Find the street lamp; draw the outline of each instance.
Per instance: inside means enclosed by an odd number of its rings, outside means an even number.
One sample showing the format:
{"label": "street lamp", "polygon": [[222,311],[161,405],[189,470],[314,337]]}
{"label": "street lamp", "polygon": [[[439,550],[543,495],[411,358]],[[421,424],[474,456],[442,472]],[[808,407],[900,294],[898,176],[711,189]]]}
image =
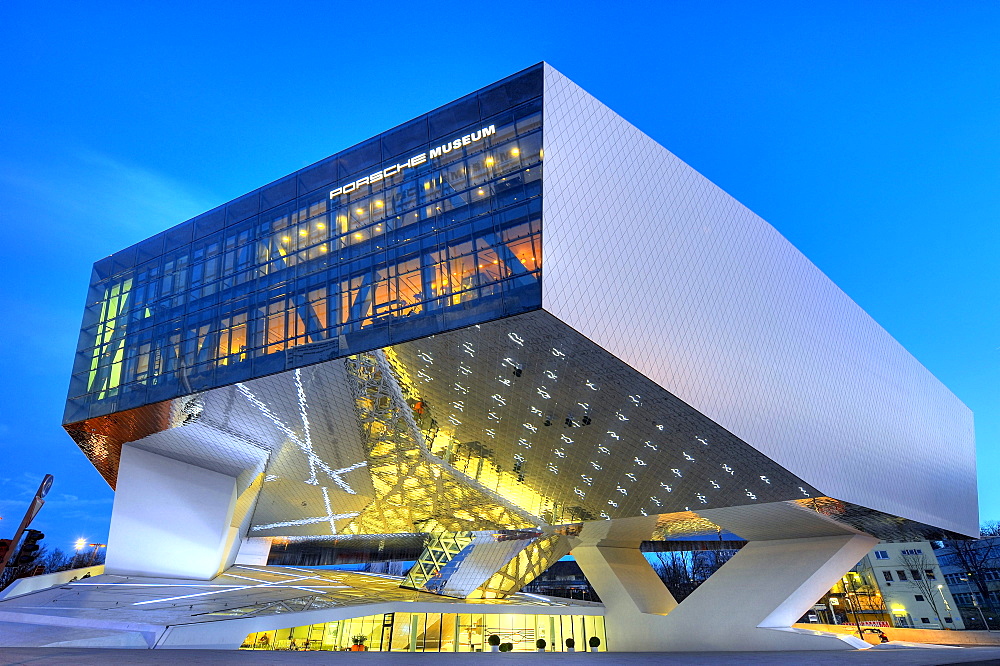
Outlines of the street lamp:
{"label": "street lamp", "polygon": [[81,566],[83,558],[83,550],[86,548],[88,540],[85,538],[79,538],[74,542],[74,547],[76,554],[72,561],[72,566],[75,568]]}
{"label": "street lamp", "polygon": [[[988,632],[991,632],[991,630],[981,607],[978,603],[977,595],[974,589],[971,593],[971,597],[974,605],[977,609]],[[960,579],[965,582],[968,587],[968,578],[964,577]]]}
{"label": "street lamp", "polygon": [[937,584],[937,588],[944,604],[945,610],[950,613],[953,612],[947,599],[943,593],[943,584]]}
{"label": "street lamp", "polygon": [[952,610],[949,603],[947,599],[943,593],[943,584],[937,584],[937,588],[941,596],[943,602],[947,611],[951,612]]}
{"label": "street lamp", "polygon": [[96,543],[92,543],[87,546],[93,548],[90,558],[88,566],[93,566],[97,558],[98,552],[100,548],[106,548],[106,544]]}

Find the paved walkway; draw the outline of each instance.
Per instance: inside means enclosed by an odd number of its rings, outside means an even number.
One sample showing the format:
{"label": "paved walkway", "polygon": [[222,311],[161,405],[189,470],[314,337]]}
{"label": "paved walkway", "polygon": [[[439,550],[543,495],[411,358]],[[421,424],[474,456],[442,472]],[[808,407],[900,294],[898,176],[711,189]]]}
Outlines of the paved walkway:
{"label": "paved walkway", "polygon": [[745,664],[776,664],[820,666],[865,665],[922,665],[983,664],[1000,665],[1000,648],[970,648],[934,649],[925,648],[853,651],[841,651],[721,653],[514,653],[510,654],[428,653],[277,652],[190,650],[158,650],[154,651],[66,648],[6,648],[0,652],[0,664],[62,665],[151,664],[183,664],[189,666],[236,663],[247,664],[375,664],[436,666],[441,663],[458,665],[479,664],[632,664],[708,665]]}

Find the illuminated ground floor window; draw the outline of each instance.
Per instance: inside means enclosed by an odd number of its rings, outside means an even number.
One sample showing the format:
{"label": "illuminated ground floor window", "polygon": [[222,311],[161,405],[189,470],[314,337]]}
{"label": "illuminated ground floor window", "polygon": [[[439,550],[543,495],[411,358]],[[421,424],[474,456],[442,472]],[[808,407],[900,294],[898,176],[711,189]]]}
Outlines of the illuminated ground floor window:
{"label": "illuminated ground floor window", "polygon": [[578,651],[589,650],[590,638],[595,637],[600,640],[600,651],[606,650],[604,618],[600,616],[565,615],[423,613],[401,612],[367,616],[318,624],[253,633],[246,638],[240,649],[257,650],[317,650],[340,651],[350,650],[440,652],[465,652],[490,651],[489,637],[496,634],[502,643],[511,643],[514,651],[535,651],[538,638],[546,641],[546,651],[567,651],[566,639],[572,638]]}

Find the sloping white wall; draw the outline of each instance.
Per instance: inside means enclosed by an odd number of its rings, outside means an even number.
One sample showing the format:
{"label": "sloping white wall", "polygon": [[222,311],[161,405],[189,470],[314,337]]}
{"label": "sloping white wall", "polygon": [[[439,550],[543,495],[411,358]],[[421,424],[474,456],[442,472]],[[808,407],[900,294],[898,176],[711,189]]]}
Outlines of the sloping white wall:
{"label": "sloping white wall", "polygon": [[122,451],[109,535],[105,567],[107,574],[207,580],[215,577],[223,566],[236,499],[236,478],[126,445]]}
{"label": "sloping white wall", "polygon": [[843,500],[967,534],[977,534],[978,514],[972,413],[894,339],[771,226],[555,70],[546,65],[544,111],[543,308],[588,337],[824,493]]}

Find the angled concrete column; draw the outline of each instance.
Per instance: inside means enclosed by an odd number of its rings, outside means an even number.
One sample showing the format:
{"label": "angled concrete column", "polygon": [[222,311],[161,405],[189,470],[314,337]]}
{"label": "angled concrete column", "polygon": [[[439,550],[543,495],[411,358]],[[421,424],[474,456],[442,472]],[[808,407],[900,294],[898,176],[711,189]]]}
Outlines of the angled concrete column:
{"label": "angled concrete column", "polygon": [[237,490],[245,485],[245,489],[236,498],[231,516],[223,564],[221,570],[227,569],[235,563],[266,565],[272,541],[270,537],[248,537],[254,508],[263,483],[264,475],[259,472],[247,486],[245,479],[253,474],[253,470],[245,470],[236,480]]}
{"label": "angled concrete column", "polygon": [[105,573],[111,574],[207,580],[215,577],[223,566],[234,541],[232,521],[237,498],[237,478],[126,445],[122,451],[109,536]]}
{"label": "angled concrete column", "polygon": [[870,647],[860,639],[823,632],[795,629],[791,627],[827,590],[877,543],[877,539],[792,503],[779,503],[703,511],[698,514],[751,542],[679,605],[674,600],[638,550],[642,526],[637,522],[616,533],[613,523],[629,521],[608,521],[607,535],[588,538],[588,524],[581,533],[580,545],[574,546],[573,554],[604,603],[609,649],[615,651],[656,651],[825,650]]}
{"label": "angled concrete column", "polygon": [[868,646],[828,634],[798,630],[790,627],[847,571],[878,541],[868,536],[851,535],[751,542],[679,605],[666,620],[664,637],[672,650],[775,650],[846,649]]}
{"label": "angled concrete column", "polygon": [[236,557],[235,557],[233,564],[255,565],[267,565],[272,541],[271,537],[242,538]]}
{"label": "angled concrete column", "polygon": [[[639,550],[641,542],[650,537],[656,524],[656,516],[649,517],[585,523],[572,548],[572,555],[610,613],[629,622],[628,618],[643,614],[663,615],[671,611],[678,604]],[[606,615],[606,622],[615,622]]]}

